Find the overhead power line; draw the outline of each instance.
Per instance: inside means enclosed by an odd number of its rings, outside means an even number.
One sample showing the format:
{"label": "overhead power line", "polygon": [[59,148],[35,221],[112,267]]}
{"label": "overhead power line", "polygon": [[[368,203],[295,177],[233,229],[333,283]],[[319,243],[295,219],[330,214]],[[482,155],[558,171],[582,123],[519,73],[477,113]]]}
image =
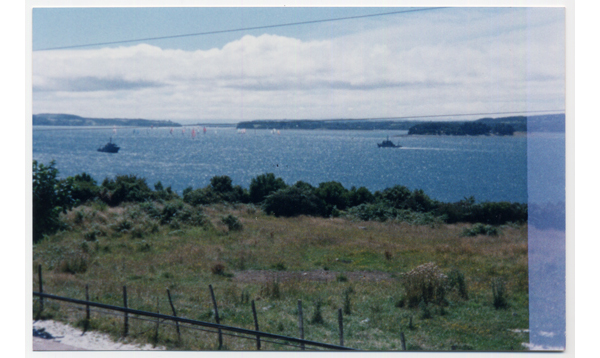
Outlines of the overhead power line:
{"label": "overhead power line", "polygon": [[87,47],[120,44],[147,41],[170,39],[217,34],[236,32],[262,29],[283,27],[303,25],[318,23],[339,21],[363,18],[391,15],[414,12],[430,11],[447,8],[445,7],[432,7],[430,8],[413,9],[407,10],[397,11],[373,14],[335,18],[315,20],[291,23],[268,25],[252,27],[213,31],[185,34],[143,38],[117,41],[83,44],[67,46],[54,47],[38,49],[34,49],[33,51],[44,51],[68,49]]}
{"label": "overhead power line", "polygon": [[404,116],[392,117],[394,116],[386,117],[366,118],[346,119],[342,120],[373,120],[396,119],[394,120],[403,119],[410,119],[427,118],[450,117],[478,116],[481,115],[493,115],[516,114],[543,113],[563,113],[566,111],[563,109],[557,109],[555,110],[549,110],[527,111],[521,111],[499,112],[473,113],[452,114],[436,115],[428,115],[408,116]]}

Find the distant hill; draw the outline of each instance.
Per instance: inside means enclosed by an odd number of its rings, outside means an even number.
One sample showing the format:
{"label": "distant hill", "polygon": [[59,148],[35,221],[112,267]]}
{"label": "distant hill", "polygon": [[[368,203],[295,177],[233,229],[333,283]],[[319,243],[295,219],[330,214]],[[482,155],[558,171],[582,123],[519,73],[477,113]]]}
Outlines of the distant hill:
{"label": "distant hill", "polygon": [[265,129],[288,130],[295,129],[312,130],[316,129],[321,130],[410,130],[414,128],[424,132],[418,134],[441,134],[439,133],[424,133],[428,131],[435,131],[440,132],[438,127],[442,128],[445,134],[462,135],[458,132],[466,133],[460,126],[468,128],[472,131],[477,132],[488,128],[491,133],[506,132],[509,136],[512,132],[526,132],[529,126],[529,132],[564,132],[565,124],[565,114],[553,114],[552,115],[520,116],[493,118],[483,118],[473,121],[447,121],[441,122],[419,121],[367,120],[350,120],[346,119],[324,120],[259,120],[239,122],[237,126],[238,129]]}
{"label": "distant hill", "polygon": [[494,125],[502,123],[510,125],[517,131],[542,132],[565,132],[565,114],[549,114],[547,115],[538,115],[526,117],[524,116],[518,116],[494,118],[482,118],[476,121],[489,125]]}
{"label": "distant hill", "polygon": [[46,126],[125,126],[148,127],[152,126],[157,127],[180,127],[183,125],[171,121],[163,120],[130,119],[116,118],[89,118],[68,114],[33,114],[33,125]]}

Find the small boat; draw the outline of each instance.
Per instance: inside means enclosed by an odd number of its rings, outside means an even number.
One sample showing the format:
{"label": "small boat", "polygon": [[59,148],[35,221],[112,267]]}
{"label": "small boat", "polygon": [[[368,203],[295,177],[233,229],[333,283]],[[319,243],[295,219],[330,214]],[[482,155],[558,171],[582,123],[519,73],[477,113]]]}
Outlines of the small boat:
{"label": "small boat", "polygon": [[112,138],[111,136],[109,143],[108,143],[103,147],[98,148],[98,150],[99,152],[116,153],[119,151],[120,147],[113,143],[112,142]]}
{"label": "small boat", "polygon": [[377,144],[379,148],[397,148],[401,147],[401,145],[397,145],[393,143],[393,142],[389,140],[389,135],[386,140],[381,143],[379,143]]}

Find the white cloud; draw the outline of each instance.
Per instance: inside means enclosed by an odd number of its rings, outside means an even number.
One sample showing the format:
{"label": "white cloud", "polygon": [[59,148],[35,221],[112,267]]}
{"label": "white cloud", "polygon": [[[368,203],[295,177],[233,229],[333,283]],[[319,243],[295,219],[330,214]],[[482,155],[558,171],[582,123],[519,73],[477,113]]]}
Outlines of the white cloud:
{"label": "white cloud", "polygon": [[[497,111],[536,110],[564,108],[564,27],[560,21],[549,21],[549,15],[534,13],[503,14],[490,18],[489,14],[478,12],[466,18],[453,14],[443,17],[425,27],[417,19],[396,25],[330,40],[306,41],[275,35],[245,36],[218,49],[203,51],[166,50],[146,44],[106,49],[34,52],[33,60],[34,113],[49,112],[70,113],[93,117],[124,117],[177,119],[233,119],[238,120],[268,118],[355,118]],[[528,27],[517,26],[525,15]]]}

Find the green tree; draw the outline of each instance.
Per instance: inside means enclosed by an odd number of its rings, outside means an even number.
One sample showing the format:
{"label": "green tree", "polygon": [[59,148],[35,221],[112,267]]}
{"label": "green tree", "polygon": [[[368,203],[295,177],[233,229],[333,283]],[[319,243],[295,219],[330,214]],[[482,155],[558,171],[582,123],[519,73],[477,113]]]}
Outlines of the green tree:
{"label": "green tree", "polygon": [[97,196],[100,188],[98,186],[96,181],[88,174],[84,172],[84,173],[75,175],[74,177],[70,176],[64,179],[65,185],[71,188],[71,194],[74,201],[75,201],[75,205],[89,201],[94,200]]}
{"label": "green tree", "polygon": [[123,202],[142,202],[153,198],[151,189],[148,186],[144,178],[139,178],[134,175],[117,175],[114,180],[107,178],[102,182],[99,197],[109,205],[112,206],[116,206]]}
{"label": "green tree", "polygon": [[324,201],[326,205],[325,210],[326,216],[329,216],[334,207],[340,210],[345,210],[347,206],[347,194],[348,190],[343,187],[341,183],[334,181],[320,183],[318,187],[315,191],[315,194]]}
{"label": "green tree", "polygon": [[272,214],[276,216],[281,216],[288,217],[300,215],[310,215],[314,216],[323,214],[324,203],[320,198],[315,195],[314,191],[306,187],[300,187],[295,185],[277,191],[267,196],[263,203],[263,209],[268,214]]}
{"label": "green tree", "polygon": [[349,207],[352,207],[367,203],[372,203],[374,200],[374,195],[365,187],[361,187],[357,189],[354,185],[347,194],[347,203]]}
{"label": "green tree", "polygon": [[232,191],[233,191],[232,180],[229,176],[223,175],[225,176],[215,176],[211,178],[210,182],[212,187],[215,192],[220,193],[228,193]]}
{"label": "green tree", "polygon": [[407,187],[399,185],[395,185],[394,187],[385,189],[382,193],[376,193],[376,195],[380,200],[388,203],[392,207],[400,209],[405,208],[405,201],[411,196],[411,192]]}
{"label": "green tree", "polygon": [[33,183],[32,187],[33,191],[33,242],[35,243],[42,239],[44,234],[49,234],[54,232],[61,227],[59,218],[60,212],[65,212],[72,207],[73,201],[71,194],[71,189],[66,181],[60,181],[57,179],[58,171],[55,167],[55,161],[51,161],[49,165],[40,164],[34,160],[33,163]]}
{"label": "green tree", "polygon": [[406,200],[403,205],[403,209],[409,209],[413,211],[422,212],[427,212],[431,211],[436,207],[436,203],[434,200],[430,199],[428,195],[426,195],[422,189],[415,189],[411,194]]}
{"label": "green tree", "polygon": [[263,201],[266,196],[280,189],[286,188],[287,186],[284,181],[280,178],[276,178],[273,173],[266,173],[268,174],[263,174],[256,177],[251,180],[250,189],[250,201],[254,203],[259,203]]}

